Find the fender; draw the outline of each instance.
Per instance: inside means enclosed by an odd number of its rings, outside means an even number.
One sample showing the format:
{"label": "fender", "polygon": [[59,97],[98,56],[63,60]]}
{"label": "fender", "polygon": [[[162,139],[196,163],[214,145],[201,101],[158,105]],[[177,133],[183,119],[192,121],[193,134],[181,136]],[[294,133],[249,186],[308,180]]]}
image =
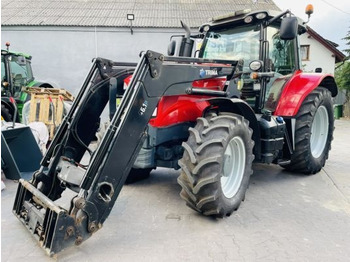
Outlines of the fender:
{"label": "fender", "polygon": [[207,101],[207,97],[201,96],[177,95],[179,96],[165,96],[160,99],[157,109],[154,113],[156,116],[150,120],[149,124],[155,127],[160,128],[170,126],[184,122],[195,122],[198,117],[202,116],[203,112],[209,105]]}
{"label": "fender", "polygon": [[208,110],[214,109],[220,112],[229,112],[241,115],[249,121],[249,126],[253,131],[252,137],[255,143],[253,151],[255,155],[255,160],[259,160],[261,157],[261,143],[260,138],[261,136],[260,131],[259,124],[254,111],[246,102],[240,99],[236,98],[229,99],[227,98],[214,98],[206,100],[211,104],[205,109],[204,113],[210,111]]}
{"label": "fender", "polygon": [[281,90],[281,94],[275,110],[274,115],[289,117],[293,117],[297,114],[302,103],[307,96],[315,89],[319,86],[329,89],[333,97],[337,96],[338,90],[333,76],[329,74],[309,73],[304,73],[299,70],[289,79]]}
{"label": "fender", "polygon": [[42,87],[49,88],[53,88],[53,86],[51,84],[43,82],[33,81],[31,82],[26,86],[31,87]]}
{"label": "fender", "polygon": [[[154,127],[158,127],[158,128],[170,126],[184,122],[195,122],[197,118],[202,116],[204,110],[210,105],[207,100],[208,100],[208,96],[196,95],[177,95],[175,96],[163,96],[160,100],[157,109],[155,113],[156,117],[155,117],[150,120],[150,124]],[[192,83],[192,87],[214,90],[222,90],[226,81],[226,78],[221,77],[217,78],[201,80],[197,80]],[[124,85],[126,89],[130,81],[131,75],[124,80]]]}

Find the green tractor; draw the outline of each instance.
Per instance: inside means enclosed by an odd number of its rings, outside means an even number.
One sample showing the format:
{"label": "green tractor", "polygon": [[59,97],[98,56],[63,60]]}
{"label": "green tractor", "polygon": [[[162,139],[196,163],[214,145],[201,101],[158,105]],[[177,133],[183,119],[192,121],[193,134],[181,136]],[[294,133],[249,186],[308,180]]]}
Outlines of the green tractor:
{"label": "green tractor", "polygon": [[34,77],[31,65],[31,56],[27,54],[9,51],[10,43],[6,42],[6,50],[2,49],[1,52],[1,120],[20,122],[22,117],[22,110],[24,103],[30,99],[30,95],[22,91],[22,87],[39,87],[52,88],[52,85],[47,83],[36,81]]}

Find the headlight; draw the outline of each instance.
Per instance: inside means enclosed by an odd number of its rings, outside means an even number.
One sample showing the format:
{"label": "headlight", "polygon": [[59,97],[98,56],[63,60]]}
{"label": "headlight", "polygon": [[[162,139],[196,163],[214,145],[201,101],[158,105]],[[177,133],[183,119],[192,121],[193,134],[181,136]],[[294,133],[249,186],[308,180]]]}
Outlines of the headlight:
{"label": "headlight", "polygon": [[204,25],[203,27],[203,31],[206,32],[208,32],[210,28],[210,26],[208,25]]}
{"label": "headlight", "polygon": [[249,65],[249,68],[253,71],[257,71],[261,69],[263,64],[262,61],[256,60],[252,61]]}
{"label": "headlight", "polygon": [[209,31],[210,27],[210,25],[206,24],[202,25],[199,27],[199,32],[201,33],[205,33]]}
{"label": "headlight", "polygon": [[267,15],[266,13],[259,13],[255,15],[256,18],[260,20],[265,18]]}
{"label": "headlight", "polygon": [[246,18],[245,16],[244,22],[247,23],[251,23],[253,19],[253,17],[251,16],[247,16]]}

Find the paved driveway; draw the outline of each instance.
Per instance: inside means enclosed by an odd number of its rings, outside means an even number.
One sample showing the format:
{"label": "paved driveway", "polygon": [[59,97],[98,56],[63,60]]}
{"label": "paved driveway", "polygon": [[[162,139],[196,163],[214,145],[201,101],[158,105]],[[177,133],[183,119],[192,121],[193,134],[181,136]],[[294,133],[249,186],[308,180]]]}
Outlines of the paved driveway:
{"label": "paved driveway", "polygon": [[12,181],[4,180],[7,187],[2,193],[1,214],[2,261],[49,261],[55,259],[59,261],[271,261],[350,261],[350,121],[337,120],[334,140],[330,157],[325,167],[320,173],[310,176],[288,173],[278,166],[255,165],[255,169],[246,198],[239,210],[230,217],[223,219],[215,219],[204,217],[187,208],[179,196],[180,189],[176,181],[178,173],[172,170],[160,169],[153,172],[150,179],[124,187],[111,214],[101,230],[80,246],[67,249],[51,260],[38,246],[31,236],[11,212],[15,192],[17,184]]}

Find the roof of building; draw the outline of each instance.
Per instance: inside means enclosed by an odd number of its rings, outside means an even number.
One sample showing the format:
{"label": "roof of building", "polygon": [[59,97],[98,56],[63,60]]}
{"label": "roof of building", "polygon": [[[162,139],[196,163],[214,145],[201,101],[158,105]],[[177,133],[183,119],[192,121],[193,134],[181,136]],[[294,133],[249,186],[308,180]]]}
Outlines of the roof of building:
{"label": "roof of building", "polygon": [[129,27],[131,22],[127,20],[127,14],[134,14],[133,27],[142,27],[177,28],[181,26],[179,20],[182,20],[191,27],[198,27],[212,17],[238,10],[248,9],[257,10],[280,10],[272,0],[219,0],[215,1],[209,0],[1,0],[1,25],[6,26],[91,26],[116,27]]}
{"label": "roof of building", "polygon": [[307,33],[312,37],[319,42],[326,48],[332,52],[334,54],[336,63],[341,62],[347,57],[342,53],[342,52],[337,49],[338,45],[338,44],[324,38],[311,28],[308,25],[307,27]]}

